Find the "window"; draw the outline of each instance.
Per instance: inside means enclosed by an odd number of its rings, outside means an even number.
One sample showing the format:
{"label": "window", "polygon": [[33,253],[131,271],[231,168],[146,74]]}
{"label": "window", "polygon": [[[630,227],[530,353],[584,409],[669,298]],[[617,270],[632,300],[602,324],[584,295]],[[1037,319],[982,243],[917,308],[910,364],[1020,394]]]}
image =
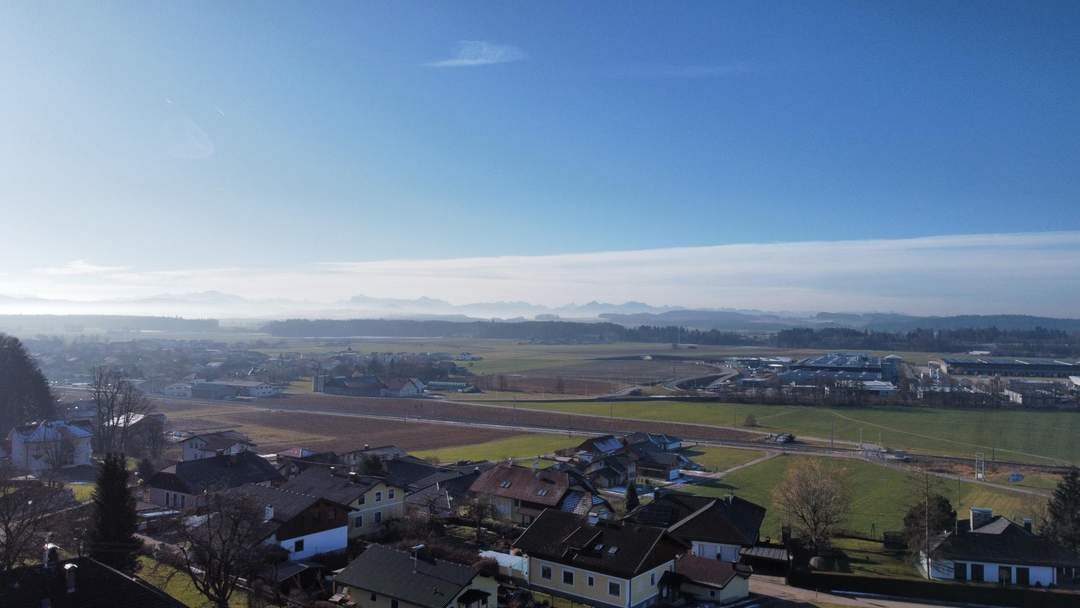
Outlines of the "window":
{"label": "window", "polygon": [[293,552],[302,552],[304,549],[304,541],[305,540],[301,539],[296,541],[295,540]]}
{"label": "window", "polygon": [[360,515],[354,519],[354,528],[359,528],[363,527],[363,517],[364,516]]}
{"label": "window", "polygon": [[374,602],[375,601],[377,600],[377,596],[375,592],[371,592],[370,596],[370,600]]}
{"label": "window", "polygon": [[590,588],[594,586],[594,578],[592,575],[588,575],[587,578],[587,584]]}
{"label": "window", "polygon": [[960,581],[967,580],[967,570],[968,564],[961,562],[954,562],[954,579]]}
{"label": "window", "polygon": [[608,587],[608,591],[609,595],[618,597],[621,592],[621,585],[617,582],[609,582]]}
{"label": "window", "polygon": [[655,578],[655,573],[650,573],[650,586],[655,586],[656,583]]}
{"label": "window", "polygon": [[984,582],[984,564],[971,564],[971,580],[977,582]]}
{"label": "window", "polygon": [[395,491],[393,488],[389,488],[391,489],[388,489],[388,499],[392,500],[393,499],[395,498]]}
{"label": "window", "polygon": [[511,481],[509,480],[504,480],[500,482],[500,487],[505,488],[509,488],[511,485]]}
{"label": "window", "polygon": [[375,493],[375,502],[381,502],[382,498],[382,493],[383,492],[379,491]]}
{"label": "window", "polygon": [[390,604],[391,606],[391,608],[398,608],[398,600],[394,599],[392,599]]}
{"label": "window", "polygon": [[366,495],[361,495],[358,501],[358,504],[362,505],[365,504],[366,500]]}
{"label": "window", "polygon": [[378,511],[374,513],[374,521],[376,524],[381,523],[382,519],[382,513]]}
{"label": "window", "polygon": [[1030,583],[1030,573],[1029,568],[1023,567],[1017,567],[1015,571],[1016,573],[1016,585],[1028,586]]}
{"label": "window", "polygon": [[550,580],[552,577],[552,571],[550,566],[541,566],[541,576],[543,579]]}
{"label": "window", "polygon": [[1005,585],[1012,583],[1012,566],[998,566],[998,583]]}
{"label": "window", "polygon": [[183,508],[185,507],[186,496],[185,495],[181,495],[180,498],[180,507]]}
{"label": "window", "polygon": [[562,575],[562,583],[569,585],[574,585],[574,572],[567,570],[563,570]]}

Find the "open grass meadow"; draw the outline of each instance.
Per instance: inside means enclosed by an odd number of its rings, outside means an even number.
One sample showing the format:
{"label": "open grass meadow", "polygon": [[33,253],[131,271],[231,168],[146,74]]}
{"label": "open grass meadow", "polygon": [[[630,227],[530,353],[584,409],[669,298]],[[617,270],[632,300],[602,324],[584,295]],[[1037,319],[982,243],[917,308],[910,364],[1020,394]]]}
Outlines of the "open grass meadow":
{"label": "open grass meadow", "polygon": [[684,455],[688,457],[698,464],[704,467],[706,471],[714,472],[723,471],[745,464],[764,455],[764,452],[755,450],[717,447],[692,447],[684,451]]}
{"label": "open grass meadow", "polygon": [[[852,495],[851,513],[844,527],[861,534],[879,537],[885,531],[900,529],[906,509],[922,498],[926,478],[895,469],[851,459],[826,459],[826,463],[841,476]],[[762,530],[762,536],[779,538],[782,515],[772,502],[772,490],[788,473],[789,468],[809,457],[782,455],[732,473],[722,479],[681,486],[678,490],[706,496],[725,496],[731,493],[767,507],[768,511]],[[990,507],[997,513],[1018,519],[1037,516],[1042,501],[1036,497],[966,482],[957,482],[935,477],[929,477],[931,492],[945,495],[962,516],[972,507]]]}
{"label": "open grass meadow", "polygon": [[828,440],[832,435],[838,440],[859,441],[861,429],[864,442],[881,443],[886,447],[921,452],[970,457],[981,451],[989,459],[1046,464],[1068,462],[1080,464],[1080,417],[1079,413],[1059,411],[969,410],[926,408],[843,408],[683,402],[667,400],[624,402],[569,402],[516,404],[520,408],[655,421],[664,421],[725,426],[741,426],[749,415],[755,416],[758,426],[751,430],[773,433],[786,432]]}
{"label": "open grass meadow", "polygon": [[[140,556],[138,560],[140,568],[137,575],[182,603],[192,608],[200,608],[213,606],[205,596],[199,593],[186,575],[176,569],[156,561],[149,556]],[[248,606],[247,594],[242,591],[237,591],[230,599],[229,604],[231,608],[244,608]]]}

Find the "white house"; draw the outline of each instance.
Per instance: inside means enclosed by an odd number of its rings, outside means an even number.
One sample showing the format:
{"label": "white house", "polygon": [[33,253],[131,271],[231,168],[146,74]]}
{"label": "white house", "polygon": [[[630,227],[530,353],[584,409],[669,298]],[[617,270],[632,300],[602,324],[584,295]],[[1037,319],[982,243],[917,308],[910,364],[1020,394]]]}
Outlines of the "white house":
{"label": "white house", "polygon": [[187,461],[213,457],[220,454],[236,454],[246,451],[255,445],[248,437],[234,430],[226,430],[217,432],[200,434],[189,437],[181,442],[182,454],[182,460]]}
{"label": "white house", "polygon": [[346,551],[348,543],[348,508],[324,498],[283,489],[256,485],[246,485],[229,490],[230,494],[241,495],[252,500],[263,508],[263,520],[270,532],[266,542],[278,545],[288,553],[288,559],[294,561],[306,559],[319,555]]}
{"label": "white house", "polygon": [[[1042,586],[1057,585],[1060,580],[1071,578],[1076,569],[1080,567],[1080,560],[1046,539],[1034,534],[1029,520],[1019,525],[1003,517],[993,515],[990,509],[972,508],[970,520],[959,522],[958,531],[946,533],[934,539],[931,545],[928,577],[937,580],[964,581],[1021,586]],[[925,576],[927,560],[925,552],[921,552],[920,566]]]}
{"label": "white house", "polygon": [[78,426],[71,425],[63,421],[47,421],[17,427],[11,430],[8,435],[11,462],[16,468],[36,473],[47,469],[86,465],[90,465],[92,450],[91,445],[92,433]]}

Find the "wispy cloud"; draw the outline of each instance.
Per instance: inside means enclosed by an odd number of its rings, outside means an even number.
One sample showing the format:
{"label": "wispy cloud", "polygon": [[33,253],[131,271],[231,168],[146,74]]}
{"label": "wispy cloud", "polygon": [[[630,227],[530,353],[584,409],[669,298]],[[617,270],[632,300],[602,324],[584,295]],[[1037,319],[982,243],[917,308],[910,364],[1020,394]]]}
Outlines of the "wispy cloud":
{"label": "wispy cloud", "polygon": [[166,292],[222,291],[253,299],[290,298],[301,292],[320,302],[336,302],[360,293],[372,296],[410,298],[432,296],[459,303],[518,299],[548,306],[592,300],[635,301],[691,307],[722,307],[814,311],[890,311],[925,314],[1012,313],[1076,316],[1080,306],[1080,281],[1075,281],[1080,262],[1080,232],[1044,233],[960,235],[884,240],[761,243],[535,256],[504,256],[423,260],[337,261],[304,268],[215,268],[160,270],[126,270],[76,261],[62,267],[5,277],[3,292],[58,298],[91,299],[143,296]]}
{"label": "wispy cloud", "polygon": [[42,268],[37,271],[47,275],[58,276],[75,276],[100,275],[123,271],[127,270],[128,267],[96,265],[81,259],[72,261],[60,266]]}
{"label": "wispy cloud", "polygon": [[632,66],[619,71],[619,75],[628,77],[649,78],[698,79],[728,77],[746,74],[752,71],[746,63],[726,63],[724,64],[647,64]]}
{"label": "wispy cloud", "polygon": [[464,40],[458,42],[453,56],[448,58],[431,62],[425,65],[429,67],[444,68],[482,66],[513,62],[521,60],[526,56],[522,50],[515,46],[486,41],[472,40]]}

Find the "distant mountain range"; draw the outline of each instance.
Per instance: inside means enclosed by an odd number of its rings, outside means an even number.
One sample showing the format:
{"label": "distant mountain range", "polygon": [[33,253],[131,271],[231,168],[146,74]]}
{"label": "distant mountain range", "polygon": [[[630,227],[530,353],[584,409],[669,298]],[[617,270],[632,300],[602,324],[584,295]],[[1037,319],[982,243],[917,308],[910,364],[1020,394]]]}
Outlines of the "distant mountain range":
{"label": "distant mountain range", "polygon": [[495,319],[505,321],[543,320],[604,321],[628,327],[676,325],[693,329],[741,332],[768,333],[795,327],[842,327],[877,331],[902,332],[917,329],[949,329],[989,327],[1004,329],[1031,329],[1037,327],[1080,332],[1080,320],[1020,315],[919,316],[893,313],[800,313],[723,309],[690,309],[671,306],[659,306],[633,301],[618,304],[596,301],[549,306],[520,301],[504,301],[455,304],[439,299],[424,297],[414,299],[374,297],[360,294],[341,301],[325,302],[285,299],[256,299],[215,291],[163,294],[135,298],[81,301],[0,295],[0,315],[112,315],[182,317],[193,319],[222,319],[226,325],[247,324],[278,319],[402,319],[463,322]]}

